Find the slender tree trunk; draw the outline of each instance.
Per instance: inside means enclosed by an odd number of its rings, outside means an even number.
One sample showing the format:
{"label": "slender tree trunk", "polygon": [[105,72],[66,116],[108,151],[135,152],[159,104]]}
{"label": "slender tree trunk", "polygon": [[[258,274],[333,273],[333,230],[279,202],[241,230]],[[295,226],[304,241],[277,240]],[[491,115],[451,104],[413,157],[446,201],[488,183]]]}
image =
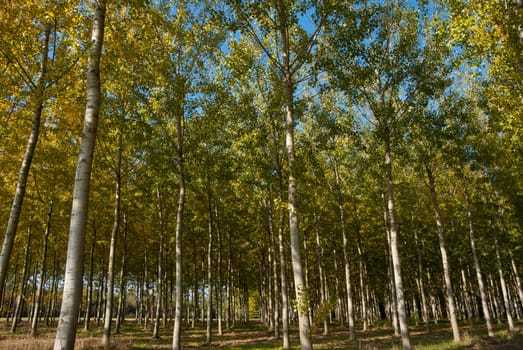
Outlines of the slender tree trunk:
{"label": "slender tree trunk", "polygon": [[[173,350],[180,350],[181,325],[182,299],[183,292],[182,287],[182,248],[183,218],[185,202],[185,185],[184,162],[183,146],[184,124],[183,113],[180,113],[177,117],[177,146],[178,168],[179,193],[178,200],[178,204],[175,234],[175,275],[176,300],[175,303],[175,320],[173,334]],[[193,297],[197,298],[197,286]],[[195,305],[195,313],[196,311],[196,303]]]}
{"label": "slender tree trunk", "polygon": [[[320,298],[321,304],[325,308],[327,307],[326,286],[325,288],[323,258],[324,253],[323,249],[323,245],[321,244],[319,230],[319,220],[318,215],[316,212],[316,208],[314,208],[313,216],[316,236],[316,244],[318,249],[317,254],[317,258],[318,270],[320,285]],[[329,331],[328,324],[328,320],[326,311],[325,309],[325,314],[323,320],[323,334],[328,336]]]}
{"label": "slender tree trunk", "polygon": [[294,104],[294,93],[295,85],[293,79],[293,68],[291,68],[291,53],[289,41],[289,29],[286,22],[287,20],[286,5],[281,2],[277,10],[280,18],[280,33],[282,44],[282,72],[284,77],[285,95],[286,114],[285,129],[285,141],[287,156],[287,161],[289,174],[288,183],[288,201],[289,225],[291,248],[291,254],[298,313],[300,342],[302,350],[311,350],[312,346],[308,307],[308,292],[305,284],[303,267],[301,255],[301,248],[299,232],[297,205],[297,184],[296,171],[294,163],[295,159],[294,131],[295,127]]}
{"label": "slender tree trunk", "polygon": [[[288,299],[287,270],[283,237],[285,226],[285,207],[280,206],[280,212],[278,224],[278,244],[280,268],[281,291],[282,305],[282,333],[283,349],[289,349],[290,345],[289,336],[289,322]],[[274,119],[272,125],[275,141],[275,161],[276,171],[278,178],[278,196],[281,203],[284,203],[283,182],[283,175],[282,166],[279,153],[279,144],[275,126],[274,123]]]}
{"label": "slender tree trunk", "polygon": [[48,240],[50,231],[51,219],[53,207],[53,202],[51,201],[47,217],[46,229],[44,235],[43,250],[42,255],[42,259],[40,271],[40,278],[38,282],[36,301],[34,308],[31,330],[31,336],[36,337],[37,335],[37,330],[43,292],[43,286],[45,281],[46,269],[46,264],[48,245]]}
{"label": "slender tree trunk", "polygon": [[88,283],[87,298],[87,302],[85,315],[84,322],[84,331],[88,331],[89,327],[91,310],[92,298],[93,281],[94,265],[94,254],[96,243],[96,225],[93,221],[93,234],[90,253]]}
{"label": "slender tree trunk", "polygon": [[51,299],[49,303],[46,311],[45,322],[46,326],[49,326],[51,321],[54,317],[54,306],[56,297],[56,288],[57,274],[56,250],[54,250],[53,253],[53,272],[51,284],[50,299]]}
{"label": "slender tree trunk", "polygon": [[193,243],[193,279],[193,285],[194,293],[193,298],[194,310],[193,314],[191,327],[194,328],[198,317],[199,305],[199,291],[198,276],[197,261],[196,240],[194,240]]}
{"label": "slender tree trunk", "polygon": [[226,289],[227,309],[226,316],[227,314],[226,323],[226,327],[229,331],[231,327],[232,309],[231,311],[232,305],[232,299],[233,295],[232,290],[232,277],[233,273],[232,262],[232,236],[230,228],[227,232],[228,249],[227,264],[227,284]]}
{"label": "slender tree trunk", "polygon": [[161,194],[159,189],[157,187],[157,194],[159,209],[159,223],[160,227],[159,244],[158,252],[157,269],[158,273],[157,278],[157,290],[155,318],[154,326],[153,331],[153,338],[158,339],[159,337],[160,319],[162,303],[163,283],[162,260],[163,262],[163,248],[164,230],[163,226],[164,222],[163,213],[163,207]]}
{"label": "slender tree trunk", "polygon": [[435,214],[441,256],[442,260],[448,308],[453,334],[453,338],[455,342],[459,342],[461,340],[457,316],[457,311],[454,293],[451,280],[450,264],[448,259],[444,235],[444,230],[436,191],[435,182],[432,170],[428,164],[425,164],[431,195],[431,198]]}
{"label": "slender tree trunk", "polygon": [[494,333],[489,309],[488,305],[488,301],[482,274],[481,268],[479,262],[477,250],[476,245],[474,224],[473,223],[471,206],[469,196],[464,182],[463,180],[462,185],[465,198],[465,202],[467,210],[467,214],[469,226],[469,236],[474,262],[478,284],[479,289],[481,298],[483,313],[486,323],[489,337],[493,337]]}
{"label": "slender tree trunk", "polygon": [[120,334],[120,328],[124,318],[125,314],[126,288],[126,279],[125,281],[127,258],[127,244],[126,244],[128,228],[127,221],[127,216],[125,213],[123,217],[124,228],[123,245],[121,265],[119,283],[119,289],[120,291],[116,318],[115,331],[116,334]]}
{"label": "slender tree trunk", "polygon": [[79,310],[82,294],[84,255],[85,236],[87,217],[90,181],[90,177],[94,151],[100,104],[101,89],[100,84],[100,62],[104,33],[106,6],[106,0],[97,0],[92,32],[89,59],[87,71],[87,99],[84,125],[75,178],[67,254],[61,311],[54,344],[54,350],[70,350],[74,348]]}
{"label": "slender tree trunk", "polygon": [[347,295],[347,307],[349,327],[349,331],[350,339],[354,340],[356,336],[355,335],[354,314],[353,307],[352,286],[350,272],[350,267],[348,247],[348,241],[346,229],[345,214],[343,203],[342,193],[341,188],[341,182],[338,169],[337,161],[334,158],[333,162],[333,166],[335,178],[337,198],[339,211],[342,234],[343,244],[343,250],[345,273],[345,279]]}
{"label": "slender tree trunk", "polygon": [[212,202],[212,197],[211,190],[210,179],[208,179],[208,187],[207,191],[208,199],[208,238],[207,261],[207,281],[208,289],[207,306],[206,344],[211,344],[212,340],[212,300],[213,296],[212,287],[213,283],[212,276],[212,257],[213,225]]}
{"label": "slender tree trunk", "polygon": [[419,288],[421,296],[422,315],[425,325],[425,329],[428,334],[430,331],[430,324],[428,308],[426,299],[424,279],[423,266],[423,261],[420,244],[417,232],[417,230],[414,230],[415,243],[418,263],[418,269],[419,279],[418,277],[419,284]]}
{"label": "slender tree trunk", "polygon": [[511,332],[515,330],[515,327],[511,309],[511,304],[507,286],[504,275],[504,272],[501,257],[499,246],[499,242],[498,238],[497,231],[493,224],[491,222],[494,239],[496,256],[498,273],[500,281],[501,288],[504,304],[509,330]]}
{"label": "slender tree trunk", "polygon": [[30,222],[27,232],[27,237],[23,264],[22,275],[22,279],[20,285],[20,289],[17,300],[15,310],[12,321],[11,332],[15,334],[21,313],[24,302],[27,277],[27,272],[29,261],[29,252],[31,240],[32,231],[32,227]]}
{"label": "slender tree trunk", "polygon": [[357,245],[359,265],[359,276],[360,288],[361,310],[363,322],[363,331],[367,331],[369,320],[367,308],[368,299],[366,298],[365,291],[365,286],[367,285],[365,282],[366,271],[364,259],[363,245],[362,242],[360,228],[361,227],[358,213],[356,211],[355,203],[354,206],[355,228],[357,239]]}
{"label": "slender tree trunk", "polygon": [[42,59],[38,81],[32,87],[32,97],[33,117],[30,135],[27,144],[23,160],[20,168],[15,192],[12,204],[2,247],[0,254],[0,295],[2,295],[12,250],[25,195],[27,181],[33,157],[37,144],[40,131],[41,117],[44,105],[47,74],[47,69],[49,50],[49,45],[51,29],[51,25],[46,25],[43,42]]}
{"label": "slender tree trunk", "polygon": [[404,350],[410,350],[411,348],[408,326],[408,320],[406,311],[401,268],[398,246],[398,231],[396,226],[396,222],[394,202],[393,175],[392,174],[392,162],[390,140],[390,131],[387,124],[385,125],[384,130],[385,163],[386,171],[386,181],[388,196],[387,206],[388,210],[390,228],[391,244],[391,254],[393,265],[394,280],[395,284],[397,302],[398,314],[403,347]]}
{"label": "slender tree trunk", "polygon": [[120,225],[121,181],[122,143],[122,133],[120,129],[118,139],[117,162],[115,172],[115,192],[114,213],[109,252],[107,275],[107,281],[106,302],[104,320],[104,326],[102,338],[102,344],[105,349],[108,350],[110,346],[111,325],[113,313],[114,282],[115,268],[115,256],[118,233]]}
{"label": "slender tree trunk", "polygon": [[222,272],[221,268],[222,260],[222,246],[219,215],[218,207],[218,203],[215,203],[215,211],[217,226],[216,224],[217,241],[218,245],[217,258],[217,297],[216,295],[217,300],[218,330],[218,335],[221,336],[223,335],[222,328]]}
{"label": "slender tree trunk", "polygon": [[523,288],[522,288],[520,275],[517,268],[513,255],[513,253],[511,249],[509,249],[509,256],[510,258],[512,271],[514,275],[516,284],[516,288],[518,295],[520,304],[523,308]]}
{"label": "slender tree trunk", "polygon": [[269,187],[269,195],[267,209],[268,207],[268,214],[269,242],[271,248],[270,251],[272,262],[272,272],[274,291],[274,299],[273,322],[273,326],[275,340],[279,338],[279,307],[278,303],[279,289],[278,276],[277,267],[276,246],[274,230],[273,213],[273,201],[272,192]]}

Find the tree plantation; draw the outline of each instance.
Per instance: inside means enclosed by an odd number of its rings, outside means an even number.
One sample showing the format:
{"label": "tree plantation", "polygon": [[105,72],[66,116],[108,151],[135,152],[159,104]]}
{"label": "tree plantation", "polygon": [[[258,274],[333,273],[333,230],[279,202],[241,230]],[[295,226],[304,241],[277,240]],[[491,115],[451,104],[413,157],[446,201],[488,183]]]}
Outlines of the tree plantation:
{"label": "tree plantation", "polygon": [[4,232],[0,255],[0,348],[115,349],[145,348],[180,349],[221,347],[229,349],[357,349],[418,348],[443,336],[438,349],[495,344],[500,337],[514,337],[522,346],[523,290],[523,2],[519,0],[369,0],[363,1],[221,0],[0,0],[0,229]]}

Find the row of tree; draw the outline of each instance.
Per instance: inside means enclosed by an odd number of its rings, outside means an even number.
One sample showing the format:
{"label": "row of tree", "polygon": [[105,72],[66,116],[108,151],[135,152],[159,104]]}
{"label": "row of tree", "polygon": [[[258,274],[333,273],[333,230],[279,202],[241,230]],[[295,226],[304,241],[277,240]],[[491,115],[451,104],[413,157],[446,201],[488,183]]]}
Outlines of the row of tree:
{"label": "row of tree", "polygon": [[30,318],[34,336],[40,321],[51,324],[60,311],[55,349],[73,349],[79,314],[88,330],[91,319],[104,320],[103,345],[109,348],[113,315],[118,333],[123,319],[131,314],[157,337],[168,320],[174,319],[173,349],[180,349],[180,328],[206,321],[208,343],[212,341],[213,318],[220,333],[256,313],[289,348],[289,322],[298,321],[301,349],[312,349],[312,334],[319,326],[328,334],[329,322],[347,323],[351,340],[360,321],[364,331],[380,319],[389,319],[405,350],[410,348],[409,321],[429,323],[448,317],[456,341],[460,340],[459,320],[483,317],[491,336],[493,319],[506,319],[510,330],[523,314],[523,293],[519,273],[523,259],[520,247],[523,203],[521,124],[522,15],[520,2],[501,6],[495,1],[476,3],[457,1],[224,1],[93,1],[19,1],[6,2],[1,23],[0,176],[1,220],[5,235],[0,256],[1,314],[11,320],[13,333],[23,314]]}

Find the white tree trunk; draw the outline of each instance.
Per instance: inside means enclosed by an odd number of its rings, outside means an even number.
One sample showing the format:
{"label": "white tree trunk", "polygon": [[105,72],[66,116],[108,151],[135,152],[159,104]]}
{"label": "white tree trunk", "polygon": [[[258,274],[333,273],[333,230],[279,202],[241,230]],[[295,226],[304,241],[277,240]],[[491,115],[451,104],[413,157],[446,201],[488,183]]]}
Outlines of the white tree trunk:
{"label": "white tree trunk", "polygon": [[348,257],[348,241],[346,229],[345,217],[342,194],[341,189],[341,182],[340,180],[337,162],[338,161],[334,160],[333,164],[336,186],[337,198],[340,217],[341,226],[343,243],[343,249],[344,265],[346,289],[347,293],[347,307],[349,327],[349,335],[351,340],[355,340],[354,311],[352,293],[352,288],[349,258]]}
{"label": "white tree trunk", "polygon": [[[173,333],[173,350],[179,350],[181,347],[180,342],[181,334],[182,298],[183,294],[182,285],[182,244],[181,244],[183,224],[183,218],[185,202],[185,177],[184,172],[183,141],[183,126],[183,113],[177,116],[177,145],[178,167],[179,193],[175,237],[175,286],[176,290],[175,313],[175,319]],[[197,298],[197,294],[195,289],[195,298]],[[193,315],[193,327],[195,317]],[[194,312],[196,313],[196,303]]]}
{"label": "white tree trunk", "polygon": [[444,235],[444,230],[438,201],[433,173],[429,165],[425,164],[431,195],[431,198],[435,214],[440,250],[442,261],[446,291],[449,316],[453,333],[453,338],[455,342],[459,342],[461,340],[457,318],[457,312],[454,293],[451,280],[449,263],[447,253]]}
{"label": "white tree trunk", "polygon": [[390,235],[391,239],[390,244],[394,278],[396,293],[398,315],[403,348],[405,350],[410,350],[411,348],[408,326],[408,321],[405,304],[404,292],[402,282],[401,266],[398,247],[398,233],[396,223],[394,201],[393,179],[392,172],[392,163],[390,143],[390,132],[386,126],[385,128],[384,137],[386,176],[386,182],[388,194],[388,199],[387,204],[390,228]]}
{"label": "white tree trunk", "polygon": [[476,245],[474,225],[473,224],[471,207],[467,189],[464,182],[462,182],[462,185],[465,198],[465,202],[467,210],[467,215],[469,226],[469,236],[474,262],[478,283],[481,299],[483,312],[487,327],[489,337],[493,337],[494,333],[489,309],[487,296],[483,279],[481,268],[478,257]]}
{"label": "white tree trunk", "polygon": [[107,274],[107,282],[106,301],[104,317],[104,325],[102,337],[102,344],[105,349],[109,349],[110,345],[111,324],[112,320],[113,312],[114,279],[115,269],[115,256],[118,232],[119,230],[120,217],[121,187],[121,166],[122,156],[121,151],[122,135],[120,130],[118,137],[117,162],[115,172],[115,195],[113,224],[110,243]]}
{"label": "white tree trunk", "polygon": [[47,216],[46,231],[45,229],[44,238],[42,256],[42,260],[40,268],[40,278],[38,282],[36,301],[33,314],[31,330],[31,335],[36,338],[37,335],[37,330],[41,304],[42,300],[43,291],[43,287],[45,282],[46,266],[47,253],[48,247],[48,240],[50,232],[52,212],[53,208],[53,202],[51,201],[49,210]]}
{"label": "white tree trunk", "polygon": [[99,114],[101,89],[100,84],[100,62],[104,33],[106,6],[106,0],[97,0],[92,32],[89,59],[87,70],[87,100],[82,138],[78,157],[73,196],[65,272],[62,303],[54,345],[54,350],[70,350],[74,348],[79,310],[82,295],[85,235],[87,219],[88,205],[91,172]]}

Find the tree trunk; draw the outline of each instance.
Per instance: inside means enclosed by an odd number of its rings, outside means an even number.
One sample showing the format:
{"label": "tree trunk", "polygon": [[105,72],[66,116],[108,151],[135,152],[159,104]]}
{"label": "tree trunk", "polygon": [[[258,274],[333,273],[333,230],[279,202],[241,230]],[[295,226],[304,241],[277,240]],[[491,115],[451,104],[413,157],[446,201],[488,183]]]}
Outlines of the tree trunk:
{"label": "tree trunk", "polygon": [[497,265],[500,282],[504,304],[509,330],[511,332],[515,330],[515,327],[512,314],[510,298],[508,294],[508,290],[504,275],[504,272],[501,257],[498,238],[497,231],[493,224],[491,222],[494,239]]}
{"label": "tree trunk", "polygon": [[509,249],[509,256],[510,258],[512,271],[514,275],[516,284],[516,288],[519,299],[520,304],[523,308],[523,288],[521,284],[521,280],[520,275],[516,266],[515,259],[514,261],[513,253],[511,249]]}
{"label": "tree trunk", "polygon": [[345,215],[341,187],[341,182],[339,174],[338,167],[336,159],[333,159],[333,166],[335,178],[338,207],[339,211],[342,234],[343,244],[344,267],[345,273],[345,279],[347,295],[347,308],[349,327],[349,335],[351,340],[355,339],[354,313],[353,309],[352,286],[350,272],[350,267],[348,247],[348,241],[346,229]]}
{"label": "tree trunk", "polygon": [[36,298],[36,302],[34,306],[34,310],[31,329],[31,336],[36,337],[41,304],[42,300],[43,290],[43,286],[45,281],[46,269],[46,262],[48,246],[48,241],[50,230],[51,219],[53,207],[53,202],[51,201],[49,209],[47,216],[47,220],[46,229],[44,234],[44,238],[42,256],[42,260],[40,270],[40,278],[38,282],[37,294]]}
{"label": "tree trunk", "polygon": [[91,310],[92,298],[93,281],[94,265],[94,254],[96,243],[96,225],[93,221],[93,234],[90,253],[88,283],[86,310],[85,314],[84,325],[84,331],[88,331],[89,327]]}
{"label": "tree trunk", "polygon": [[295,159],[294,131],[295,127],[294,104],[294,94],[295,84],[293,80],[293,72],[291,67],[291,63],[289,39],[289,29],[287,25],[287,15],[284,2],[280,2],[278,9],[282,50],[282,71],[284,78],[286,114],[285,123],[285,142],[289,175],[288,180],[288,202],[289,224],[291,251],[292,264],[299,322],[299,331],[301,350],[312,350],[311,329],[309,321],[308,302],[308,292],[305,285],[304,274],[301,255],[301,246],[299,233],[297,205],[297,184],[296,171],[294,163]]}
{"label": "tree trunk", "polygon": [[270,268],[272,268],[272,277],[274,289],[274,307],[272,316],[273,318],[273,326],[275,340],[279,338],[279,305],[278,301],[279,291],[279,287],[277,267],[276,246],[274,230],[273,204],[273,200],[271,188],[269,188],[269,197],[267,201],[268,217],[269,240],[272,265]]}
{"label": "tree trunk", "polygon": [[62,303],[59,322],[54,344],[54,350],[72,350],[74,347],[79,309],[82,295],[85,237],[89,194],[90,179],[98,121],[101,91],[100,84],[100,62],[104,33],[106,5],[106,0],[97,0],[92,32],[89,59],[87,70],[87,99],[84,125],[75,178],[67,254]]}
{"label": "tree trunk", "polygon": [[[282,333],[283,349],[287,349],[290,347],[289,334],[289,322],[288,299],[287,272],[285,253],[285,249],[283,239],[283,235],[285,227],[285,209],[283,205],[280,205],[279,212],[280,212],[278,226],[278,244],[280,268],[281,291],[282,305]],[[276,139],[275,146],[275,159],[276,171],[278,178],[278,196],[281,203],[284,204],[283,181],[283,175],[282,166],[279,153],[279,144],[274,123],[272,125],[273,132]]]}
{"label": "tree trunk", "polygon": [[107,350],[109,349],[110,345],[111,325],[113,313],[114,279],[115,269],[115,256],[118,232],[120,224],[121,182],[122,145],[122,131],[119,129],[118,139],[117,162],[115,170],[115,192],[114,213],[110,244],[108,261],[107,280],[106,303],[104,319],[104,326],[102,338],[102,346]]}
{"label": "tree trunk", "polygon": [[211,345],[212,339],[212,297],[213,299],[212,286],[213,281],[212,278],[212,247],[213,235],[212,200],[211,202],[212,197],[211,190],[210,181],[208,181],[208,208],[208,237],[207,260],[207,286],[208,290],[207,305],[207,312],[206,339],[206,343]]}
{"label": "tree trunk", "polygon": [[444,235],[444,230],[437,196],[434,177],[430,167],[426,162],[425,167],[427,174],[429,187],[431,194],[431,198],[435,214],[441,256],[442,260],[448,308],[453,334],[453,338],[455,342],[459,342],[461,340],[457,316],[457,312],[455,298],[451,280],[451,276]]}
{"label": "tree trunk", "polygon": [[483,313],[486,323],[489,337],[493,337],[494,335],[487,297],[481,269],[479,262],[476,245],[475,235],[475,231],[472,218],[472,214],[470,201],[467,189],[464,180],[462,184],[465,200],[467,210],[467,214],[469,226],[469,236],[474,262],[475,269],[478,282],[478,286],[480,291]]}
{"label": "tree trunk", "polygon": [[31,241],[32,227],[30,222],[27,232],[27,237],[23,264],[22,275],[22,279],[20,285],[20,289],[17,300],[15,310],[12,321],[11,332],[15,334],[20,317],[25,297],[25,291],[27,278],[27,274],[29,255],[30,243]]}
{"label": "tree trunk", "polygon": [[429,315],[426,297],[424,280],[423,275],[424,277],[423,268],[423,261],[422,257],[420,244],[417,232],[417,230],[414,230],[415,243],[418,263],[418,272],[419,276],[418,278],[419,288],[421,296],[422,315],[425,326],[425,330],[428,334],[430,331],[430,324]]}
{"label": "tree trunk", "polygon": [[157,278],[157,290],[155,318],[154,326],[153,331],[153,338],[158,339],[159,337],[160,319],[162,303],[163,283],[162,263],[163,259],[163,246],[164,232],[163,223],[164,225],[162,198],[159,190],[157,187],[157,193],[159,213],[159,223],[160,227],[159,244],[158,252],[157,269],[158,273]]}
{"label": "tree trunk", "polygon": [[0,254],[0,295],[3,295],[3,290],[10,258],[21,213],[25,194],[27,181],[33,157],[37,144],[40,131],[41,118],[45,97],[44,95],[47,82],[47,67],[49,51],[49,45],[51,29],[51,25],[46,25],[43,42],[42,59],[40,67],[40,75],[36,84],[30,87],[32,91],[33,118],[32,122],[31,131],[27,144],[23,160],[19,172],[15,193],[12,204],[2,247]]}
{"label": "tree trunk", "polygon": [[363,322],[363,331],[367,331],[369,320],[367,308],[367,304],[368,300],[365,294],[365,287],[367,284],[365,280],[366,272],[364,257],[363,247],[360,229],[361,228],[359,216],[356,211],[357,209],[353,202],[354,207],[355,227],[357,239],[357,245],[359,265],[359,276],[360,288],[361,310]]}
{"label": "tree trunk", "polygon": [[321,311],[325,313],[323,316],[323,335],[328,335],[329,331],[328,324],[327,312],[331,313],[327,308],[328,301],[326,295],[326,289],[324,281],[324,277],[323,254],[324,256],[323,246],[320,241],[319,224],[319,220],[317,212],[315,207],[313,213],[314,222],[316,237],[316,244],[318,249],[317,254],[318,271],[320,286],[320,305],[325,309]]}
{"label": "tree trunk", "polygon": [[[185,202],[185,176],[184,172],[183,135],[184,121],[182,112],[177,117],[177,142],[178,172],[179,190],[175,237],[175,275],[176,273],[175,280],[176,298],[175,305],[175,320],[173,334],[173,350],[179,350],[180,348],[181,327],[182,297],[183,293],[182,286],[182,242],[183,218]],[[197,291],[195,291],[195,296],[197,299]],[[196,303],[195,305],[195,313],[196,311]]]}
{"label": "tree trunk", "polygon": [[398,246],[398,233],[396,223],[394,200],[393,178],[392,171],[392,162],[390,140],[390,131],[387,124],[384,128],[385,168],[386,166],[386,181],[388,197],[387,205],[390,228],[390,244],[394,278],[397,302],[397,308],[401,334],[403,347],[404,350],[410,350],[411,348],[408,326],[408,320],[406,311],[400,260]]}
{"label": "tree trunk", "polygon": [[126,287],[126,282],[125,278],[126,274],[127,254],[127,244],[126,244],[128,228],[127,223],[127,216],[125,213],[123,217],[124,228],[123,245],[121,265],[119,282],[119,289],[120,291],[116,318],[115,331],[116,334],[120,334],[120,328],[122,323],[125,316]]}

